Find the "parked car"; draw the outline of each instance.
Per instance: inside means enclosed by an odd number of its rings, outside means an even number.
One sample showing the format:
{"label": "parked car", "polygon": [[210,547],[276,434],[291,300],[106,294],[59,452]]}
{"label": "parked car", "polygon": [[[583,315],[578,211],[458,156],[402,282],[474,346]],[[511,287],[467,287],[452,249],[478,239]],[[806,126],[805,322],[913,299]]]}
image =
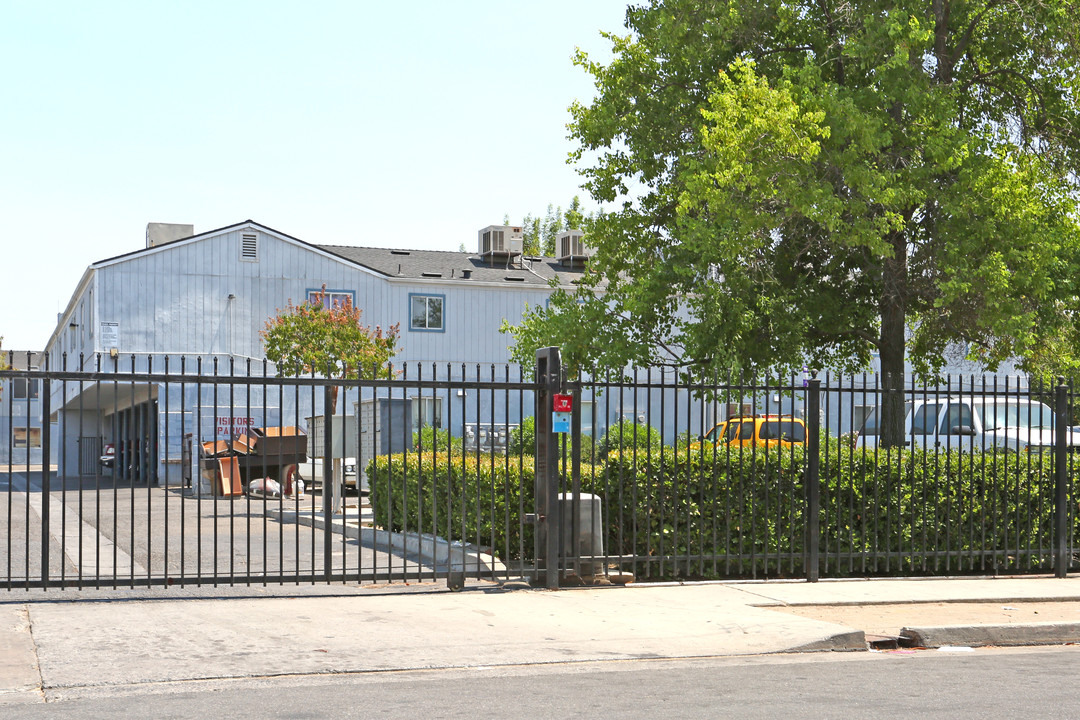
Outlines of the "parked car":
{"label": "parked car", "polygon": [[[313,487],[321,485],[323,477],[323,462],[321,458],[309,458],[307,462],[298,464],[298,471],[308,487]],[[356,458],[346,456],[343,460],[344,485],[350,488],[356,488],[358,483]]]}
{"label": "parked car", "polygon": [[102,453],[99,458],[100,465],[104,468],[113,468],[115,463],[116,451],[114,444],[108,443],[103,446]]}
{"label": "parked car", "polygon": [[789,415],[757,415],[733,417],[718,424],[705,435],[703,440],[719,446],[726,445],[733,447],[764,446],[768,447],[781,446],[804,445],[806,441],[806,429],[803,420]]}
{"label": "parked car", "polygon": [[[1050,407],[1038,401],[1020,397],[922,397],[905,405],[904,444],[915,449],[957,450],[962,452],[981,451],[997,448],[1023,452],[1039,452],[1052,450],[1055,441],[1054,414]],[[856,446],[875,447],[879,442],[880,408],[875,408],[867,416],[856,440]],[[1080,433],[1070,428],[1067,433],[1067,441],[1070,447],[1080,446]]]}

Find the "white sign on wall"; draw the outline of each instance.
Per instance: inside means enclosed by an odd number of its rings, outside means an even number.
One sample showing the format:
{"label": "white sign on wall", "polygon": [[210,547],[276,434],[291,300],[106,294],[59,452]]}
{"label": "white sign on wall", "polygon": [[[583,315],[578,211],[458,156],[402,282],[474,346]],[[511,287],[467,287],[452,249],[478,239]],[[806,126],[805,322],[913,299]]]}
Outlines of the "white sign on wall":
{"label": "white sign on wall", "polygon": [[115,322],[101,322],[100,327],[100,336],[101,346],[105,349],[119,348],[119,323]]}

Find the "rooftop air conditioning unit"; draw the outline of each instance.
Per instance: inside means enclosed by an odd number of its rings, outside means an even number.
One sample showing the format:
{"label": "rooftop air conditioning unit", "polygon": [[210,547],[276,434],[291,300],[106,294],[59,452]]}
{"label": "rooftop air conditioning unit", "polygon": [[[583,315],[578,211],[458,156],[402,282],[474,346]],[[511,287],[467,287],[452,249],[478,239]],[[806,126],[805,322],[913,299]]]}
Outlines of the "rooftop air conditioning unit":
{"label": "rooftop air conditioning unit", "polygon": [[556,239],[556,259],[561,263],[566,264],[583,263],[593,254],[593,250],[585,243],[582,230],[569,230],[560,233]]}
{"label": "rooftop air conditioning unit", "polygon": [[478,234],[479,246],[479,255],[484,256],[497,256],[508,257],[520,255],[523,249],[523,229],[519,226],[493,226],[481,229]]}

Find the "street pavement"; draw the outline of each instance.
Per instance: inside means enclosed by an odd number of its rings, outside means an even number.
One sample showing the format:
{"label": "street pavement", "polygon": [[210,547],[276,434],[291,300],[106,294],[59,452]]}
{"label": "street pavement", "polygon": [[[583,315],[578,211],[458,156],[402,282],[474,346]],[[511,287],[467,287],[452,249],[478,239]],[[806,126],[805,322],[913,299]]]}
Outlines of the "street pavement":
{"label": "street pavement", "polygon": [[0,597],[0,705],[63,700],[94,693],[139,693],[161,685],[198,681],[642,660],[704,658],[802,652],[855,651],[910,645],[956,650],[977,645],[1067,644],[1080,641],[1080,578],[1025,577],[1021,578],[890,579],[801,582],[778,581],[689,584],[636,584],[551,591],[528,588],[524,583],[471,583],[456,593],[439,584],[281,588],[144,589],[127,591],[6,591]]}

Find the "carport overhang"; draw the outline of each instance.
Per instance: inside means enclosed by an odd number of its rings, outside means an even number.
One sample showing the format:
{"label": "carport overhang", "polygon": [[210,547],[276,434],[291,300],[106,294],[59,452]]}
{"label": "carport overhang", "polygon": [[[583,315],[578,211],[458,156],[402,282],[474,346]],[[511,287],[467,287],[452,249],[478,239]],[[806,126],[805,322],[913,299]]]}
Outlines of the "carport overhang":
{"label": "carport overhang", "polygon": [[50,415],[50,422],[58,421],[60,411],[69,412],[97,412],[105,416],[157,399],[159,388],[158,384],[111,382],[97,382],[86,385],[81,392],[74,395],[57,410]]}

